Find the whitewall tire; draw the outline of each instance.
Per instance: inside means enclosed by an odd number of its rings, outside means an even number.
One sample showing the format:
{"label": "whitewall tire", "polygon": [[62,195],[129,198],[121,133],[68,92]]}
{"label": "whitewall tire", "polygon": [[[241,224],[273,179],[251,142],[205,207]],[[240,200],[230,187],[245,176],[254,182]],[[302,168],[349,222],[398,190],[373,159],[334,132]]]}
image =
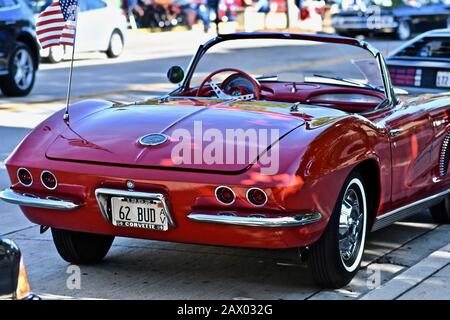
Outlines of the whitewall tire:
{"label": "whitewall tire", "polygon": [[332,215],[322,237],[311,248],[311,252],[308,262],[312,272],[315,282],[322,287],[329,288],[339,288],[344,286],[350,282],[359,269],[363,255],[366,237],[368,216],[367,198],[365,185],[363,177],[357,172],[353,172],[346,180],[340,193]]}

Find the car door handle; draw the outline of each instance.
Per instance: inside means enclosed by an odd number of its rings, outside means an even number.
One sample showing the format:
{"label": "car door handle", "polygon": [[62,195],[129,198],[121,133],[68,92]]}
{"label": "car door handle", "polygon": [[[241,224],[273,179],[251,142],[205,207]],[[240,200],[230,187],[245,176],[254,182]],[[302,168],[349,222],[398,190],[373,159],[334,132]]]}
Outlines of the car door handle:
{"label": "car door handle", "polygon": [[402,133],[405,130],[403,129],[393,129],[388,132],[390,132],[390,136],[393,137],[395,137]]}

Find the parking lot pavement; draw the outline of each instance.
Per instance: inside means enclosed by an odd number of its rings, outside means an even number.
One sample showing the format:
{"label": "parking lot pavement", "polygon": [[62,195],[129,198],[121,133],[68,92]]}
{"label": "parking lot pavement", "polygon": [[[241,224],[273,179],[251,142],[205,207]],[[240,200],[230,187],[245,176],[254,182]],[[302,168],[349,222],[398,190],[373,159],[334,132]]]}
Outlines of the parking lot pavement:
{"label": "parking lot pavement", "polygon": [[402,273],[381,286],[363,295],[361,299],[366,300],[450,300],[450,243],[443,247],[430,254],[430,255]]}
{"label": "parking lot pavement", "polygon": [[450,263],[447,263],[447,265],[436,273],[402,295],[398,300],[450,300]]}

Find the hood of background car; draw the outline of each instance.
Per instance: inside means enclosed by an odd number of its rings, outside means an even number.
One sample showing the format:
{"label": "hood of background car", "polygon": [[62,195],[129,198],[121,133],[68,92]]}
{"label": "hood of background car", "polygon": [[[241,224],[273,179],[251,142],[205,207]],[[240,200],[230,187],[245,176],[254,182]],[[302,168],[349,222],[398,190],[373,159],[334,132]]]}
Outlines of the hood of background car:
{"label": "hood of background car", "polygon": [[[46,152],[46,156],[51,159],[110,164],[156,167],[216,171],[234,172],[243,170],[256,160],[249,149],[257,147],[259,151],[264,151],[281,137],[305,123],[302,118],[264,110],[231,107],[227,105],[215,105],[143,104],[142,105],[120,106],[111,107],[95,112],[72,123],[55,139]],[[224,155],[231,144],[235,149],[234,160],[227,163],[205,163],[204,153],[210,154],[212,142],[222,144]],[[226,138],[228,133],[238,130],[248,131],[248,128],[258,133],[267,132],[265,139],[258,138],[257,145],[249,139],[231,141]],[[154,146],[145,146],[138,141],[147,134],[163,134],[169,137],[168,141]],[[238,149],[245,152],[245,161],[237,160]],[[270,129],[276,129],[279,134],[272,134]],[[213,138],[205,136],[208,129]],[[184,149],[179,147],[182,140]],[[179,164],[181,155],[183,161]]]}

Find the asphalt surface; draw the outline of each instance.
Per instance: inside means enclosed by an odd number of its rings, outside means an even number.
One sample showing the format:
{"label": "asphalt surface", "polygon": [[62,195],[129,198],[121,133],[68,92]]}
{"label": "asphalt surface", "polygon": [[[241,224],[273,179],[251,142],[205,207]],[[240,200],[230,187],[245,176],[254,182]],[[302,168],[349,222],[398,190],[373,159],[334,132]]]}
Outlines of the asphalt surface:
{"label": "asphalt surface", "polygon": [[[433,224],[426,209],[408,220],[393,225],[370,235],[367,246],[362,269],[348,287],[338,290],[321,290],[312,283],[310,273],[305,264],[300,261],[297,250],[261,250],[214,247],[160,242],[134,239],[116,239],[112,248],[104,261],[97,266],[80,266],[79,289],[70,284],[74,270],[58,256],[51,239],[50,231],[40,236],[38,227],[27,221],[16,206],[0,202],[0,235],[15,240],[21,248],[33,290],[45,298],[152,299],[355,299],[420,261],[434,251],[450,242],[450,226]],[[206,39],[202,34],[181,33],[176,35],[132,35],[126,52],[118,60],[108,60],[101,54],[85,54],[76,61],[73,92],[74,101],[83,97],[100,97],[130,99],[160,94],[174,87],[165,81],[165,72],[172,64],[186,65],[200,41]],[[68,62],[56,66],[43,64],[33,93],[28,98],[12,99],[0,95],[0,189],[9,185],[3,161],[33,126],[62,106],[66,91]],[[372,43],[383,51],[391,50],[400,43],[385,39],[377,39]],[[280,55],[268,47],[261,50],[259,57],[263,57],[268,61],[277,61]],[[248,60],[249,69],[260,69],[262,62],[243,51],[242,58]],[[332,60],[336,58],[334,52],[320,52],[322,58]],[[313,58],[315,50],[307,47],[307,53]],[[220,60],[229,59],[228,55],[223,55]]]}

